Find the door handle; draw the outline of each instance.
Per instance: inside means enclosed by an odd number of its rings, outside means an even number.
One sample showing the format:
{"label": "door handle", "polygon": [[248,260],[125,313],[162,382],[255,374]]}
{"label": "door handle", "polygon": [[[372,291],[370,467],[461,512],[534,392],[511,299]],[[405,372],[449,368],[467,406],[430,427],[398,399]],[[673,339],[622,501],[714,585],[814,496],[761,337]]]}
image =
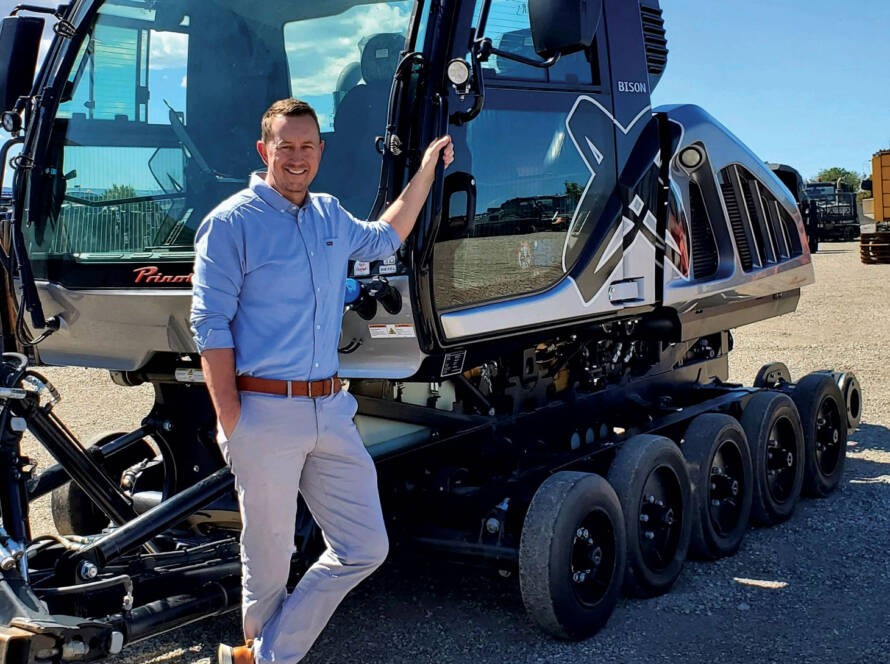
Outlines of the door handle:
{"label": "door handle", "polygon": [[[459,235],[469,228],[475,218],[476,210],[476,185],[475,178],[468,172],[455,172],[450,174],[445,178],[443,192],[442,225],[439,232],[440,236],[444,234],[449,237]],[[462,192],[466,194],[466,208],[463,222],[457,221],[452,223],[450,213],[451,199],[453,195]]]}
{"label": "door handle", "polygon": [[644,277],[615,281],[610,283],[608,293],[609,299],[612,304],[621,304],[636,301],[642,301],[644,298]]}

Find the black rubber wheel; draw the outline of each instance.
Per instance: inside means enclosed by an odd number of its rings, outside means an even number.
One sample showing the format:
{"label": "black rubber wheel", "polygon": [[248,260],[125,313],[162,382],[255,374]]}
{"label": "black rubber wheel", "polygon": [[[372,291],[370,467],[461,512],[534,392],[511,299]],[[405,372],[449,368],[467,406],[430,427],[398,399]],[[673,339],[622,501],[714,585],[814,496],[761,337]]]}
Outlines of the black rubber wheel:
{"label": "black rubber wheel", "polygon": [[519,557],[519,579],[522,598],[528,614],[542,630],[558,638],[576,640],[589,637],[606,624],[617,601],[624,575],[626,556],[624,521],[618,498],[606,479],[594,474],[563,471],[550,476],[537,490],[528,509],[520,538]]}
{"label": "black rubber wheel", "polygon": [[804,481],[803,490],[807,495],[825,497],[833,491],[840,481],[845,463],[848,430],[846,404],[843,394],[832,376],[821,373],[814,373],[806,376],[798,382],[792,394],[792,398],[800,414],[805,444]]}
{"label": "black rubber wheel", "polygon": [[738,421],[729,415],[710,413],[695,417],[685,432],[682,449],[687,461],[692,488],[692,525],[690,549],[695,556],[705,559],[713,559],[734,554],[738,550],[747,528],[751,512],[753,489],[753,473],[751,457],[745,433]]}
{"label": "black rubber wheel", "polygon": [[[109,518],[93,503],[82,489],[74,481],[70,481],[51,492],[51,511],[55,527],[61,535],[87,535],[99,533],[110,524]],[[146,459],[155,457],[155,452],[147,442],[135,444],[117,453],[105,461],[103,468],[112,480],[119,479],[124,470]],[[123,435],[125,432],[106,432],[92,437],[87,444],[87,449],[93,446],[101,446]]]}
{"label": "black rubber wheel", "polygon": [[793,401],[785,393],[764,391],[752,396],[745,407],[740,421],[747,437],[752,459],[753,471],[753,486],[752,517],[759,523],[766,525],[782,522],[791,516],[800,496],[804,471],[804,438],[799,414]]}
{"label": "black rubber wheel", "polygon": [[791,377],[790,372],[785,364],[781,362],[772,362],[762,366],[755,377],[753,385],[756,387],[770,388],[774,388],[782,382],[791,383]]}
{"label": "black rubber wheel", "polygon": [[625,591],[635,596],[648,597],[662,594],[670,588],[681,571],[689,546],[692,522],[690,481],[686,463],[677,445],[667,438],[653,435],[637,435],[621,444],[606,476],[619,497],[624,514],[627,537],[627,570],[625,576]]}

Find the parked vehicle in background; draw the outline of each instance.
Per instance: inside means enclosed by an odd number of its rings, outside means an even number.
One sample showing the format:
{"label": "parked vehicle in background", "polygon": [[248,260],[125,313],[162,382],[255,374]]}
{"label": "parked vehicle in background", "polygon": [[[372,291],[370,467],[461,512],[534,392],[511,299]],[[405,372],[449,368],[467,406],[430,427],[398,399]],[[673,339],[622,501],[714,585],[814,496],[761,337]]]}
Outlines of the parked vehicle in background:
{"label": "parked vehicle in background", "polygon": [[872,186],[874,206],[873,211],[875,222],[879,225],[890,221],[890,150],[881,150],[874,154],[872,162]]}
{"label": "parked vehicle in background", "polygon": [[810,199],[815,202],[816,226],[819,239],[830,239],[846,241],[858,238],[860,234],[860,228],[856,194],[849,186],[842,183],[820,182],[811,182],[806,185],[807,193]]}

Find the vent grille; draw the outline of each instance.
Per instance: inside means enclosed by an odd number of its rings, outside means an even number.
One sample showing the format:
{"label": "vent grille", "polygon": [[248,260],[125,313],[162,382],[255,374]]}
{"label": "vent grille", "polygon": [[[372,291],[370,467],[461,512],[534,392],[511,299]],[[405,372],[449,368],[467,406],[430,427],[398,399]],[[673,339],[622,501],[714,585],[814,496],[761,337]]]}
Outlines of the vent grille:
{"label": "vent grille", "polygon": [[740,261],[745,271],[750,271],[753,266],[753,261],[751,252],[745,231],[740,207],[733,186],[725,176],[721,187],[732,231],[735,239],[739,254]]}
{"label": "vent grille", "polygon": [[666,70],[668,51],[666,34],[662,12],[660,8],[641,6],[641,14],[648,71],[652,75],[660,75]]}
{"label": "vent grille", "polygon": [[715,239],[700,188],[697,183],[691,181],[689,185],[690,193],[690,220],[692,247],[693,271],[693,277],[697,279],[711,276],[716,273],[718,265],[718,253]]}
{"label": "vent grille", "polygon": [[787,227],[784,221],[780,204],[761,183],[757,182],[757,190],[762,200],[766,213],[768,226],[770,234],[773,240],[777,260],[781,260],[789,258],[792,254],[790,238]]}
{"label": "vent grille", "polygon": [[767,249],[770,241],[768,237],[764,237],[763,230],[759,222],[759,216],[755,206],[755,202],[750,179],[742,175],[741,184],[746,207],[752,230],[755,245],[755,249],[760,265],[766,265],[771,260]]}
{"label": "vent grille", "polygon": [[800,233],[797,225],[792,216],[777,202],[776,205],[780,215],[781,221],[787,234],[791,256],[797,256],[802,254],[803,250]]}
{"label": "vent grille", "polygon": [[768,189],[748,170],[740,166],[731,166],[723,169],[721,186],[731,227],[737,244],[740,260],[745,271],[758,267],[774,264],[800,254],[802,250],[799,233],[792,217],[781,205]]}

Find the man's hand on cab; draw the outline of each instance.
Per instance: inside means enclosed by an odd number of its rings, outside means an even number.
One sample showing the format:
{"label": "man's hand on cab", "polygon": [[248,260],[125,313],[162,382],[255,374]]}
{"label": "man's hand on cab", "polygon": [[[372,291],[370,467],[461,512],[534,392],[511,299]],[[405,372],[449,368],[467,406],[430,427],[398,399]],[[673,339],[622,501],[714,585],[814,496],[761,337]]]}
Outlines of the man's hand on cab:
{"label": "man's hand on cab", "polygon": [[431,182],[434,177],[435,167],[437,163],[440,152],[446,169],[453,162],[454,158],[454,148],[450,135],[446,135],[434,140],[427,148],[422,159],[420,170]]}

